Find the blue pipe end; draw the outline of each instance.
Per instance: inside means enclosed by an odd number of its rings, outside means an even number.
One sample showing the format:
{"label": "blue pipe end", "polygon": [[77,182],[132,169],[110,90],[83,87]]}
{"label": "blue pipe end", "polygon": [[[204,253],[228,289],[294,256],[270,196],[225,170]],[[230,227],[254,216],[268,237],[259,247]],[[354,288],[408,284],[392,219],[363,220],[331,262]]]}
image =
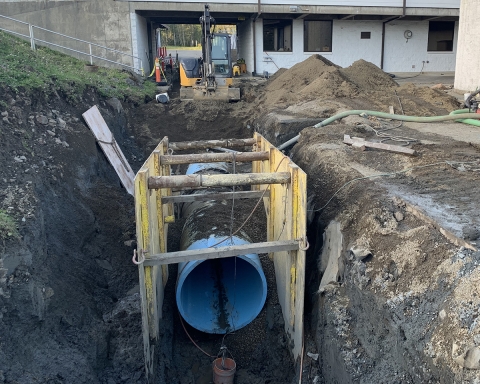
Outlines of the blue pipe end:
{"label": "blue pipe end", "polygon": [[[235,257],[190,262],[179,264],[179,274],[176,291],[176,297],[177,305],[181,315],[189,325],[203,332],[217,334],[224,334],[244,327],[256,318],[264,306],[267,293],[267,282],[257,254],[248,254]],[[186,249],[201,249],[210,247],[223,239],[212,235],[207,239],[197,240]],[[237,237],[233,238],[217,246],[248,244],[248,242]]]}

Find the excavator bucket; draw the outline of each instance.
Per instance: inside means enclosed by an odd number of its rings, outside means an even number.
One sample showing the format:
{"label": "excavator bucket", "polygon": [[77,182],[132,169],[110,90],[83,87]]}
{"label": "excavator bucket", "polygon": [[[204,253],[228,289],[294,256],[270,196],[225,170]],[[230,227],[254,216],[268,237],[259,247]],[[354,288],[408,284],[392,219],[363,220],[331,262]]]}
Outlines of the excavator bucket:
{"label": "excavator bucket", "polygon": [[238,88],[222,87],[218,87],[212,91],[207,90],[203,87],[193,87],[193,100],[218,100],[230,102],[231,101],[236,101],[240,100],[240,89]]}

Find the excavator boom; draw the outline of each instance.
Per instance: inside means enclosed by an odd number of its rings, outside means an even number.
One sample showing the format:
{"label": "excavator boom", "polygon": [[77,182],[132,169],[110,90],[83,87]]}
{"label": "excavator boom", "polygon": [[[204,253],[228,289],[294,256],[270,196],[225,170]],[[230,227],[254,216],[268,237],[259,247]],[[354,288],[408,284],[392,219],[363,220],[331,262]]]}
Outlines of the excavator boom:
{"label": "excavator boom", "polygon": [[232,65],[230,35],[223,33],[214,33],[215,23],[215,19],[210,15],[209,6],[205,5],[204,15],[199,19],[202,27],[202,59],[198,60],[190,58],[180,60],[180,78],[181,86],[180,95],[181,99],[189,99],[202,100],[209,99],[231,101],[235,101],[240,100],[240,89],[231,87],[233,83],[232,72]]}

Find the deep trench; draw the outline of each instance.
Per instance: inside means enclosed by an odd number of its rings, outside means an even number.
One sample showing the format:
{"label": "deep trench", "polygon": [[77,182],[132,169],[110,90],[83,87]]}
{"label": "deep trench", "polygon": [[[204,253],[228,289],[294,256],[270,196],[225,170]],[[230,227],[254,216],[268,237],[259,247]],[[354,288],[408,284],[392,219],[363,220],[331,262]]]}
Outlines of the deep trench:
{"label": "deep trench", "polygon": [[[35,196],[39,204],[34,220],[28,222],[23,230],[24,238],[20,244],[10,242],[5,245],[4,265],[10,272],[9,298],[0,297],[2,333],[0,337],[0,383],[145,383],[137,267],[130,261],[135,246],[134,199],[126,193],[113,170],[89,131],[84,125],[81,134],[70,134],[70,146],[77,149],[74,154],[55,161],[65,160],[62,177],[54,177],[40,173],[35,180]],[[316,293],[321,277],[318,271],[318,256],[323,245],[323,235],[325,228],[336,213],[331,211],[330,216],[309,216],[307,233],[311,246],[307,253],[304,326],[305,330],[305,352],[319,353],[318,361],[305,356],[301,383],[335,383],[374,382],[379,378],[368,371],[391,372],[402,382],[417,382],[422,373],[415,370],[422,365],[421,352],[414,343],[418,335],[414,329],[404,330],[385,315],[384,305],[371,294],[360,290],[350,283],[339,289],[352,300],[345,317],[351,322],[361,324],[354,330],[369,356],[362,364],[362,373],[353,373],[343,363],[345,357],[328,300]],[[203,333],[185,325],[190,337],[209,354],[216,355],[224,341],[237,362],[236,384],[298,383],[300,371],[299,362],[293,363],[276,294],[273,265],[267,255],[260,255],[268,286],[267,302],[260,315],[249,325],[225,337]],[[205,355],[190,341],[180,321],[175,301],[176,265],[170,265],[161,322],[161,350],[157,351],[158,383],[209,384],[212,378],[212,358]],[[111,111],[104,103],[101,111],[122,149],[136,171],[149,153],[152,141],[163,135],[154,124],[155,116],[147,123],[150,136],[134,137],[138,131],[135,120],[142,112],[142,106],[129,105],[126,112]],[[169,232],[169,251],[179,250],[179,233],[184,222],[179,218]],[[265,241],[265,230],[260,208],[260,227],[253,223],[249,234],[254,241]],[[218,119],[224,124],[242,127],[245,121],[227,115],[228,111]],[[200,121],[200,125],[192,130],[199,139],[203,132],[207,140],[212,133],[205,130],[210,122]],[[63,108],[74,115],[87,109],[87,105],[73,106],[63,103],[57,109]],[[169,117],[168,123],[180,126],[185,123],[186,116]],[[249,137],[243,129],[235,129],[236,137]],[[267,126],[264,135],[274,143],[275,138]],[[187,140],[189,132],[176,132],[175,136]],[[386,351],[377,348],[383,344],[393,346]],[[336,184],[335,176],[323,182]],[[425,302],[428,311],[437,304]],[[34,105],[32,109],[42,110],[45,105]]]}
{"label": "deep trench", "polygon": [[[61,177],[53,178],[42,172],[34,180],[34,191],[38,204],[34,220],[28,222],[21,232],[25,234],[21,244],[7,243],[4,257],[5,267],[12,272],[8,299],[0,298],[3,310],[0,361],[0,383],[145,383],[138,275],[138,268],[130,262],[135,244],[134,200],[122,187],[116,174],[88,129],[80,122],[82,134],[72,134],[67,138],[76,155],[51,161],[65,161]],[[298,374],[291,356],[276,292],[273,264],[267,255],[260,255],[268,286],[267,301],[261,313],[251,324],[226,336],[205,334],[186,325],[187,331],[195,342],[212,355],[216,355],[224,342],[237,362],[236,383],[293,383]],[[158,354],[158,383],[210,383],[212,379],[212,359],[198,350],[188,338],[179,319],[174,296],[177,265],[169,265],[170,276],[166,288],[161,326],[161,349]],[[142,140],[136,141],[131,137],[135,134],[129,128],[136,107],[129,105],[127,112],[114,111],[104,104],[100,110],[120,146],[136,171],[149,153]],[[253,241],[266,241],[264,210],[261,206],[256,213],[259,219],[246,228]],[[169,230],[169,250],[178,250],[179,234],[183,222],[180,218]],[[76,115],[90,107],[86,105],[71,106],[63,102],[57,107]],[[49,108],[44,105],[37,105],[31,110]],[[250,208],[237,202],[239,208],[245,211]],[[232,125],[241,125],[240,121],[230,121]]]}

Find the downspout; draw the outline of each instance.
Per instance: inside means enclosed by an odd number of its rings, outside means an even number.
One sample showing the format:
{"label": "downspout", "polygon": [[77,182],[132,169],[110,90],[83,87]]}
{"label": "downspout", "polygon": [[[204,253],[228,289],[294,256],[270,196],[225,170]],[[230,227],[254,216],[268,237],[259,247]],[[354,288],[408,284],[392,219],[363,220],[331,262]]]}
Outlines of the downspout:
{"label": "downspout", "polygon": [[385,41],[385,28],[386,24],[392,21],[402,18],[406,16],[406,1],[408,0],[403,0],[403,9],[402,16],[394,17],[390,19],[383,22],[382,29],[382,37],[381,56],[381,63],[380,67],[383,71],[384,65],[384,61]]}
{"label": "downspout", "polygon": [[256,70],[256,21],[260,15],[261,13],[261,0],[258,0],[257,13],[257,14],[253,20],[253,58],[254,64],[253,68],[252,75],[255,75],[257,71]]}

